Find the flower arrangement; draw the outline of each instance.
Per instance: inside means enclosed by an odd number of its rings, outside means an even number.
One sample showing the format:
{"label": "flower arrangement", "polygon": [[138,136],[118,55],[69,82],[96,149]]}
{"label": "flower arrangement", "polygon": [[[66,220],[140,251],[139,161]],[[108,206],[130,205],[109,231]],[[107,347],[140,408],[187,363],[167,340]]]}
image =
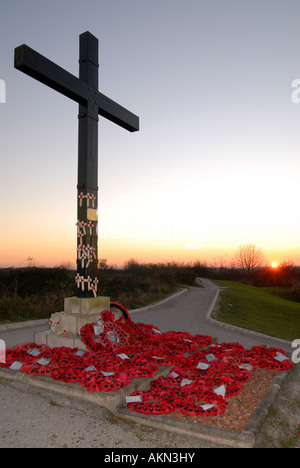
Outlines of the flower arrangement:
{"label": "flower arrangement", "polygon": [[126,398],[126,404],[130,410],[145,414],[168,414],[176,411],[188,416],[213,416],[225,413],[228,399],[238,395],[243,388],[243,384],[251,379],[251,374],[260,368],[276,371],[287,370],[294,367],[282,349],[256,346],[247,351],[240,343],[229,343],[213,344],[211,336],[172,331],[163,333],[153,325],[133,322],[126,308],[116,302],[110,304],[121,311],[123,316],[115,321],[114,314],[107,310],[101,313],[102,325],[97,327],[92,322],[81,328],[81,338],[88,351],[63,347],[50,348],[46,345],[39,345],[32,343],[16,345],[12,350],[6,350],[6,359],[1,366],[35,376],[49,376],[54,379],[70,383],[77,382],[89,391],[96,392],[104,392],[117,391],[126,386],[135,378],[155,377],[159,366],[172,366],[169,375],[151,381],[150,390],[136,391]]}

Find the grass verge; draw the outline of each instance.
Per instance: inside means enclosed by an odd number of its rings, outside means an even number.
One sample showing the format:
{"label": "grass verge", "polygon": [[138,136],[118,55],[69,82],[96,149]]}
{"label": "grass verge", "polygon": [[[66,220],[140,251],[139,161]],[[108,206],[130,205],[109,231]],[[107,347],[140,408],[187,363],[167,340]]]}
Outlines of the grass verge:
{"label": "grass verge", "polygon": [[218,284],[227,288],[221,291],[220,310],[217,319],[220,321],[261,333],[288,340],[293,340],[300,337],[300,303],[282,298],[274,288],[260,288],[229,281],[217,281]]}

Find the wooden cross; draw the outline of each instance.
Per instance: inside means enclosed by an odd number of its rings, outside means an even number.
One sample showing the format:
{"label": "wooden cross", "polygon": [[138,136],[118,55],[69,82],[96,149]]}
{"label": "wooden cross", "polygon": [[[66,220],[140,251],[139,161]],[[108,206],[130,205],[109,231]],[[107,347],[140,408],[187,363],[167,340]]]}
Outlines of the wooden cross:
{"label": "wooden cross", "polygon": [[[49,60],[26,45],[21,45],[15,49],[15,68],[23,72],[73,100],[79,104],[78,171],[77,200],[77,230],[83,225],[82,235],[78,236],[77,245],[77,274],[76,278],[81,277],[87,283],[88,278],[97,285],[98,255],[98,236],[97,231],[98,217],[97,213],[98,199],[98,125],[99,115],[104,117],[131,132],[139,131],[139,118],[98,91],[98,39],[88,32],[84,32],[80,37],[79,79]],[[88,297],[95,293],[95,289],[79,287],[78,292],[79,297]],[[90,258],[85,260],[80,252],[84,250],[84,246],[91,246],[93,253],[93,262]],[[91,221],[93,229],[87,229],[83,226],[91,226]]]}

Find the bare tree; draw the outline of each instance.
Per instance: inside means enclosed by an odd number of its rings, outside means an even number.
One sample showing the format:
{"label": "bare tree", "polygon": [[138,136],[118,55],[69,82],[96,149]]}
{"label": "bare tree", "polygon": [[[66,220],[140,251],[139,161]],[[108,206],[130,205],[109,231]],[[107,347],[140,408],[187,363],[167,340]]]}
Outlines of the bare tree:
{"label": "bare tree", "polygon": [[262,251],[259,247],[258,249],[255,244],[249,243],[250,244],[241,245],[238,249],[234,256],[235,264],[237,267],[247,269],[248,275],[250,279],[253,273],[255,268],[262,266],[264,261],[264,256]]}

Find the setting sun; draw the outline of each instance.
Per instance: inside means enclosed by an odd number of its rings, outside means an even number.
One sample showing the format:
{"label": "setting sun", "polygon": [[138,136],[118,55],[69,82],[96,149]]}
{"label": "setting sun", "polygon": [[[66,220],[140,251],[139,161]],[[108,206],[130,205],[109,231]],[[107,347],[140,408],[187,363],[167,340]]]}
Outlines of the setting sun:
{"label": "setting sun", "polygon": [[278,263],[276,262],[272,262],[271,265],[272,268],[276,269],[278,267]]}

